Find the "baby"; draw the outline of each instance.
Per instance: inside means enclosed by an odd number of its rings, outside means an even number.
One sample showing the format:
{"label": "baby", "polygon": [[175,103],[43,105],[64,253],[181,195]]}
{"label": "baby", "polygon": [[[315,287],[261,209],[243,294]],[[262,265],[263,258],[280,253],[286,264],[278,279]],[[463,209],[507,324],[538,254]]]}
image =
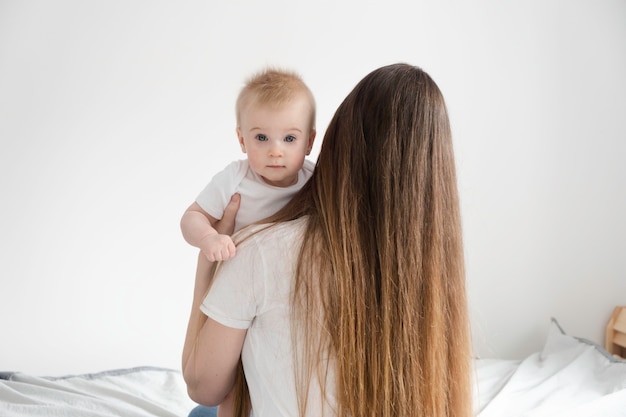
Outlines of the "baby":
{"label": "baby", "polygon": [[231,236],[218,234],[213,225],[221,218],[224,209],[233,194],[240,193],[241,201],[236,220],[235,231],[271,215],[284,206],[311,176],[315,164],[305,158],[311,151],[316,134],[315,125],[315,102],[312,94],[300,77],[291,72],[269,69],[252,77],[242,89],[236,102],[237,136],[243,153],[247,154],[247,159],[232,162],[214,177],[184,214],[181,220],[181,228],[185,240],[202,251],[209,261],[219,261],[231,258],[236,252]]}
{"label": "baby", "polygon": [[[233,195],[240,194],[240,204],[235,223],[235,231],[272,215],[285,205],[311,177],[315,165],[305,157],[310,154],[316,134],[315,125],[315,102],[312,93],[299,76],[294,73],[281,70],[267,69],[250,78],[240,92],[236,104],[237,137],[243,153],[247,154],[247,159],[232,162],[215,175],[183,215],[181,221],[182,234],[188,243],[200,249],[209,261],[213,262],[226,260],[234,256],[236,251],[234,243],[229,235],[218,234],[213,225],[222,217],[225,208]],[[218,417],[233,416],[232,398],[230,394],[218,408]]]}

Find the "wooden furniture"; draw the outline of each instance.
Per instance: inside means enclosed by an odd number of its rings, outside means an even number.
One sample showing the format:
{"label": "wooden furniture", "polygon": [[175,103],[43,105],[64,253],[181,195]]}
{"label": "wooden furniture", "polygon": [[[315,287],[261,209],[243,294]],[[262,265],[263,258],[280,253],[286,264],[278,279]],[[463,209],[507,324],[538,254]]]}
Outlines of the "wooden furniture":
{"label": "wooden furniture", "polygon": [[626,359],[626,306],[619,306],[614,309],[614,311],[607,324],[606,330],[605,347],[608,352]]}

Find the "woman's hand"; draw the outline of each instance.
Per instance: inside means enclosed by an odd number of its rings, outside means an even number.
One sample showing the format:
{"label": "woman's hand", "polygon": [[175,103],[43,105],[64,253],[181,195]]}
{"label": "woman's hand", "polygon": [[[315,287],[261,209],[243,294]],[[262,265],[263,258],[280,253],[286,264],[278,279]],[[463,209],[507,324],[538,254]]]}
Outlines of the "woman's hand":
{"label": "woman's hand", "polygon": [[235,225],[235,221],[236,215],[239,209],[241,196],[236,193],[231,198],[228,204],[225,209],[221,220],[217,221],[214,226],[219,234],[232,235],[234,230]]}
{"label": "woman's hand", "polygon": [[225,209],[221,220],[215,221],[213,227],[217,233],[211,233],[204,237],[197,245],[210,262],[223,261],[234,257],[236,253],[236,247],[231,237],[234,230],[236,215],[238,211],[240,203],[240,194],[234,194],[231,198]]}

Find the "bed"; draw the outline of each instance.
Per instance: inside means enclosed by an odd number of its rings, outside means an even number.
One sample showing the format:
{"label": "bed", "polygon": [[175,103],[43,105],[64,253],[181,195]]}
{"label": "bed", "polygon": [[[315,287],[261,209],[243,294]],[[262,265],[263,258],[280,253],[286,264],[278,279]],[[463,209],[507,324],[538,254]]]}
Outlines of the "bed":
{"label": "bed", "polygon": [[[474,360],[475,398],[476,414],[480,417],[566,417],[599,416],[603,417],[626,416],[626,361],[608,353],[605,349],[587,340],[568,335],[561,329],[556,320],[552,321],[543,349],[521,360],[479,359]],[[188,397],[182,376],[178,370],[149,367],[139,367],[91,374],[56,377],[40,377],[17,372],[0,372],[0,417],[54,416],[81,417],[153,417],[186,416],[195,405]]]}

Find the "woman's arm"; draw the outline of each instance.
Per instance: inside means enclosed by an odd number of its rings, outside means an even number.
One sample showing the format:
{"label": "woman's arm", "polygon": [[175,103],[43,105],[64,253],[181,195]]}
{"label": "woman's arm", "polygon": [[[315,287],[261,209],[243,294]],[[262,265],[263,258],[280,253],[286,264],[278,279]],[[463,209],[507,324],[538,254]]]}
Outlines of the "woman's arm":
{"label": "woman's arm", "polygon": [[[201,253],[198,258],[193,300],[182,357],[182,369],[184,378],[187,384],[189,396],[198,403],[206,405],[218,405],[231,390],[235,379],[237,365],[247,330],[235,329],[224,326],[209,318],[200,311],[199,307],[209,289],[216,264],[210,262]],[[239,206],[239,199],[237,195],[231,201],[227,207],[221,221],[215,227],[222,233],[231,233],[234,226],[234,219]]]}

